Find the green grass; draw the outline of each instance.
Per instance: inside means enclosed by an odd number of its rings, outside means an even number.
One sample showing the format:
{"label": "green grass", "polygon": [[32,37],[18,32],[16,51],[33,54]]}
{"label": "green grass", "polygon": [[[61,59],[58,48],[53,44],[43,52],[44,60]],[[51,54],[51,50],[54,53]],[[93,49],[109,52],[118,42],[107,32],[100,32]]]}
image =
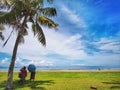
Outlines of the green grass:
{"label": "green grass", "polygon": [[[29,76],[30,76],[28,72],[28,74],[26,83],[23,85],[22,85],[19,83],[18,72],[15,72],[14,75],[14,90],[93,90],[89,88],[92,86],[96,86],[98,89],[99,90],[120,90],[120,74],[119,70],[118,72],[106,71],[108,72],[88,72],[90,71],[86,72],[49,72],[45,71],[43,72],[38,72],[36,73],[36,77],[35,81],[31,82],[30,80],[29,82]],[[4,90],[6,79],[7,77],[7,73],[5,72],[0,72],[0,90]]]}

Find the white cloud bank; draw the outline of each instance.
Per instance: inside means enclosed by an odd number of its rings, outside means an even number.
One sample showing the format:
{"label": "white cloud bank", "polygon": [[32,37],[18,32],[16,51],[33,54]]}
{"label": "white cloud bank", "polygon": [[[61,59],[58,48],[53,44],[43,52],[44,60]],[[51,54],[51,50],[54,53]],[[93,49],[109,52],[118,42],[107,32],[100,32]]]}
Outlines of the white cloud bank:
{"label": "white cloud bank", "polygon": [[[120,61],[119,56],[120,58],[119,54],[115,54],[105,53],[102,54],[98,52],[93,55],[86,54],[88,53],[84,51],[85,48],[82,43],[85,42],[80,38],[83,37],[79,34],[73,35],[71,36],[57,32],[50,30],[44,29],[45,35],[46,35],[47,45],[46,47],[43,47],[33,36],[32,32],[29,32],[29,36],[26,36],[25,39],[25,43],[20,45],[18,51],[16,62],[16,65],[22,65],[20,66],[31,64],[29,63],[33,63],[38,66],[42,66],[44,65],[46,66],[57,65],[63,62],[64,63],[68,64],[69,63],[77,60],[78,61],[84,60],[86,62],[81,64],[88,65],[108,65],[112,64],[116,65],[120,65]],[[99,49],[104,50],[112,50],[116,51],[119,50],[119,45],[117,44],[112,44],[115,43],[114,40],[111,40],[106,38],[102,38],[100,41],[96,42],[88,42],[93,44],[97,46],[98,46]],[[0,48],[0,52],[2,52],[9,53],[11,56],[15,38],[15,33],[11,38],[10,40],[4,48]],[[9,66],[8,59],[4,58],[6,59],[1,60],[1,63],[3,63]],[[62,58],[57,58],[57,56],[61,57]],[[25,61],[24,59],[28,60],[30,61]],[[77,63],[77,65],[80,64],[82,63]],[[60,62],[58,64],[58,61],[62,61]],[[6,34],[7,34],[7,32],[3,33]],[[51,57],[48,57],[49,56]],[[72,66],[72,63],[71,64]]]}
{"label": "white cloud bank", "polygon": [[[44,47],[39,43],[35,37],[33,37],[33,35],[31,31],[30,31],[28,36],[25,37],[25,43],[20,45],[19,45],[17,57],[19,58],[31,60],[29,63],[35,63],[37,65],[42,65],[40,64],[47,65],[52,65],[54,63],[55,59],[53,59],[53,60],[46,56],[49,55],[54,54],[62,56],[60,57],[65,57],[65,59],[78,59],[82,57],[86,56],[86,54],[83,49],[84,47],[82,45],[82,41],[78,40],[81,38],[81,35],[77,34],[72,36],[68,36],[52,30],[47,30],[47,28],[45,29],[44,30],[47,42],[47,46],[45,47]],[[10,40],[3,49],[1,46],[0,51],[0,52],[4,52],[7,53],[12,54],[13,44],[14,46],[15,35],[17,34],[13,34],[13,35]],[[23,61],[20,59],[19,59],[15,62],[18,63],[23,64],[25,63],[19,63]],[[8,35],[7,32],[8,34],[7,30],[3,33],[6,35]]]}

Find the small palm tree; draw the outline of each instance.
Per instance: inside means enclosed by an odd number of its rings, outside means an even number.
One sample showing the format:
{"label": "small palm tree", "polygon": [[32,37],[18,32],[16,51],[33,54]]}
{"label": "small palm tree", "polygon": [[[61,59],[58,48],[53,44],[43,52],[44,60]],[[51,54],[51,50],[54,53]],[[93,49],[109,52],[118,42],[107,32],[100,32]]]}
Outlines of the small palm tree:
{"label": "small palm tree", "polygon": [[[6,86],[6,90],[12,90],[13,88],[13,74],[14,66],[16,58],[17,51],[19,43],[23,42],[24,40],[24,36],[28,34],[28,22],[31,22],[32,26],[32,30],[34,34],[38,39],[39,42],[44,46],[46,46],[46,41],[41,25],[46,26],[50,28],[56,28],[58,25],[53,21],[49,18],[57,15],[56,10],[54,7],[49,7],[43,8],[44,0],[1,0],[0,3],[2,9],[3,7],[3,11],[1,9],[0,14],[0,23],[6,25],[8,25],[12,27],[14,31],[17,31],[17,36],[14,47],[11,61],[8,72],[8,77]],[[54,0],[46,0],[51,3]],[[8,37],[4,45],[6,44],[9,39]],[[6,12],[4,9],[7,9],[5,8],[9,9]],[[13,32],[12,30],[11,34]]]}

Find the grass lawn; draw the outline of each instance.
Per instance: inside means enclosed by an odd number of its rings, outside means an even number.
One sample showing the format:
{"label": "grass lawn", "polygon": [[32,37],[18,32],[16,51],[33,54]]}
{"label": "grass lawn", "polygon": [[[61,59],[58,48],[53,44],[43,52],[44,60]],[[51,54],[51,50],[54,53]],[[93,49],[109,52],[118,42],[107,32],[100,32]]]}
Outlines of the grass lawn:
{"label": "grass lawn", "polygon": [[[90,71],[82,72],[71,72],[53,71],[40,71],[36,73],[36,77],[35,81],[29,81],[29,77],[30,75],[28,72],[27,80],[25,84],[23,85],[19,84],[18,72],[15,72],[14,75],[14,90],[95,90],[90,88],[91,86],[96,87],[97,87],[97,90],[120,90],[120,71],[102,71],[98,71],[94,72]],[[0,72],[0,90],[4,90],[7,74],[7,72]]]}

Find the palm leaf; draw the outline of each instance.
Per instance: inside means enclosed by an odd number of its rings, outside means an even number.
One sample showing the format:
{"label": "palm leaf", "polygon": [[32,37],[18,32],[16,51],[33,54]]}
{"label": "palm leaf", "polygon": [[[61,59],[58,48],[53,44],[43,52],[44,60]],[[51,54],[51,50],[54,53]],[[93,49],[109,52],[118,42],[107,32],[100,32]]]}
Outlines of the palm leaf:
{"label": "palm leaf", "polygon": [[5,29],[3,25],[1,23],[0,25],[0,31],[4,30]]}
{"label": "palm leaf", "polygon": [[[0,16],[0,23],[5,24],[9,24],[16,21],[16,18],[15,13],[13,13],[9,12],[11,13],[7,12],[9,13],[1,12],[2,16],[1,14]],[[2,14],[2,13],[6,13],[4,14]]]}
{"label": "palm leaf", "polygon": [[40,16],[39,19],[38,19],[40,24],[46,26],[50,28],[55,28],[59,25],[55,23],[55,22],[48,18],[43,16]]}
{"label": "palm leaf", "polygon": [[[18,0],[19,2],[15,2],[17,3],[11,6],[11,10],[9,11],[8,11],[4,12],[6,11],[2,12],[1,10],[0,15],[0,23],[4,24],[8,24],[11,25],[23,17],[23,15],[22,11],[24,11],[19,7],[23,7],[23,5],[20,1],[21,0]],[[17,1],[17,0],[16,0],[16,1]]]}
{"label": "palm leaf", "polygon": [[36,33],[36,26],[33,22],[32,26],[32,30],[34,34],[35,37]]}
{"label": "palm leaf", "polygon": [[13,30],[12,30],[9,36],[3,45],[3,47],[6,45],[11,36],[13,32]]}
{"label": "palm leaf", "polygon": [[3,36],[2,32],[4,29],[4,27],[1,23],[0,25],[0,39],[3,40],[4,40],[4,36]]}
{"label": "palm leaf", "polygon": [[19,43],[20,44],[24,43],[24,37],[22,36],[20,36]]}
{"label": "palm leaf", "polygon": [[42,42],[40,43],[44,46],[46,46],[46,41],[44,33],[42,29],[38,23],[34,24],[32,24],[32,29],[34,33],[34,37],[35,35],[37,37],[39,42]]}
{"label": "palm leaf", "polygon": [[9,9],[13,3],[15,1],[13,0],[0,0],[0,7],[3,8],[8,8]]}
{"label": "palm leaf", "polygon": [[42,15],[45,16],[50,17],[58,15],[57,14],[57,12],[55,8],[51,7],[46,7],[48,8],[43,8],[39,10]]}
{"label": "palm leaf", "polygon": [[3,40],[4,40],[4,35],[3,37],[2,32],[0,32],[0,39]]}
{"label": "palm leaf", "polygon": [[22,34],[24,36],[28,35],[28,31],[24,28]]}
{"label": "palm leaf", "polygon": [[50,3],[52,3],[54,1],[52,0],[46,0]]}
{"label": "palm leaf", "polygon": [[39,25],[38,22],[36,25],[37,35],[39,42],[42,42],[40,43],[44,46],[46,46],[46,41],[44,33],[42,29]]}

